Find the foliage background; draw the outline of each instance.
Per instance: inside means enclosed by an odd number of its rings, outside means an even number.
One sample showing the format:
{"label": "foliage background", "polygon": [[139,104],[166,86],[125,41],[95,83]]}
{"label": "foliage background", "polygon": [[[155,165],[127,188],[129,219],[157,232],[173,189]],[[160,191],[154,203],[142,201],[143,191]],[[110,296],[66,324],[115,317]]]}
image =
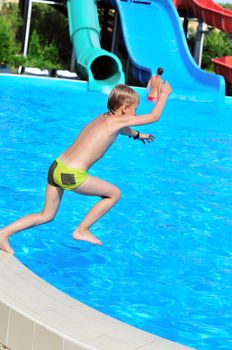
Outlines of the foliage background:
{"label": "foliage background", "polygon": [[[0,24],[0,64],[8,64],[14,72],[19,66],[23,66],[37,67],[43,69],[70,69],[70,64],[72,49],[70,40],[67,16],[52,7],[45,4],[38,4],[34,3],[32,9],[30,37],[28,55],[25,59],[21,54],[22,49],[21,45],[22,23],[17,4],[6,3],[0,12],[1,19]],[[205,34],[203,55],[202,60],[202,69],[213,72],[214,68],[210,58],[232,55],[232,44],[231,40],[225,33],[215,30],[211,30]],[[109,50],[111,45],[113,25],[113,12],[104,7],[99,7],[99,17],[102,30],[102,47]],[[122,37],[120,42],[118,55],[122,62],[127,61],[127,55]],[[193,53],[195,35],[195,31],[189,32],[188,41],[190,52]],[[227,95],[232,95],[232,84],[227,83]],[[221,6],[232,10],[232,4],[224,4]]]}

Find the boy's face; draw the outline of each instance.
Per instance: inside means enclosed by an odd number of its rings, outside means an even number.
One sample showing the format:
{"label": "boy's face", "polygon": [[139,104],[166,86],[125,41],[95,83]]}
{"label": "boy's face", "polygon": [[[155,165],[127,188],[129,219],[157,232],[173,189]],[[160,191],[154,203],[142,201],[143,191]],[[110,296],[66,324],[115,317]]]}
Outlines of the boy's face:
{"label": "boy's face", "polygon": [[128,106],[125,106],[125,113],[126,115],[130,115],[131,117],[131,115],[135,116],[136,115],[136,111],[138,107],[138,102],[137,102],[133,104]]}

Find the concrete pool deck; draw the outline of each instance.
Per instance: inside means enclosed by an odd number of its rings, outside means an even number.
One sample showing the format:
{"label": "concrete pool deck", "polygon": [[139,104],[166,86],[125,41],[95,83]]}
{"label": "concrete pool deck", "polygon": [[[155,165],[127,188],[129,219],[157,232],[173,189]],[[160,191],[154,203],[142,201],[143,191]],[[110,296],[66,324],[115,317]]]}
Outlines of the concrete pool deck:
{"label": "concrete pool deck", "polygon": [[136,350],[190,350],[190,348],[167,340],[149,333],[143,331],[119,321],[83,304],[63,293],[46,282],[33,273],[28,269],[13,256],[0,251],[0,342],[12,350]]}

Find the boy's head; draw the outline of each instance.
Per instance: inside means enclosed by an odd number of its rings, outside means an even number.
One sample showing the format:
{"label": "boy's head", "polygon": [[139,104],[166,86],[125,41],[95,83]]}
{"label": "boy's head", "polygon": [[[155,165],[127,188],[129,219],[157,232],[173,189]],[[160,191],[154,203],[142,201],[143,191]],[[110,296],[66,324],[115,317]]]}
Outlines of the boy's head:
{"label": "boy's head", "polygon": [[161,67],[160,66],[157,70],[157,74],[160,75],[164,74],[163,73],[163,68]]}
{"label": "boy's head", "polygon": [[122,84],[117,84],[114,88],[109,95],[108,100],[108,111],[114,114],[120,107],[124,106],[128,107],[134,104],[139,103],[139,97],[138,95],[133,89],[126,85]]}

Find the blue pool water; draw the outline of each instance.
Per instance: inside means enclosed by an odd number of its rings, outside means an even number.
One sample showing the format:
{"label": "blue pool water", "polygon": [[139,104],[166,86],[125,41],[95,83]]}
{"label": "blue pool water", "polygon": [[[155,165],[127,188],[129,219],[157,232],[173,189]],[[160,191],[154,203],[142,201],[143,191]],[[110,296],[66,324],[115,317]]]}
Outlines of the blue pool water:
{"label": "blue pool water", "polygon": [[[170,99],[161,120],[153,125],[140,127],[141,130],[153,133],[156,137],[156,143],[146,145],[121,136],[103,158],[89,172],[112,182],[122,190],[122,200],[93,227],[93,231],[104,243],[103,247],[96,247],[83,242],[73,242],[71,234],[85,213],[97,199],[79,196],[70,192],[66,192],[56,219],[52,223],[22,232],[12,237],[11,242],[18,258],[28,267],[47,281],[73,297],[101,311],[137,327],[177,342],[202,350],[232,349],[232,304],[232,261],[231,158],[232,102],[223,106],[185,101]],[[45,183],[49,165],[73,140],[83,126],[99,113],[105,111],[107,95],[93,92],[86,93],[86,84],[48,80],[1,76],[0,81],[0,144],[1,148],[0,167],[1,171],[0,184],[1,191],[0,202],[1,227],[25,214],[40,210],[43,205]],[[141,104],[137,114],[151,110],[151,104],[146,101],[144,90],[140,90]]]}

